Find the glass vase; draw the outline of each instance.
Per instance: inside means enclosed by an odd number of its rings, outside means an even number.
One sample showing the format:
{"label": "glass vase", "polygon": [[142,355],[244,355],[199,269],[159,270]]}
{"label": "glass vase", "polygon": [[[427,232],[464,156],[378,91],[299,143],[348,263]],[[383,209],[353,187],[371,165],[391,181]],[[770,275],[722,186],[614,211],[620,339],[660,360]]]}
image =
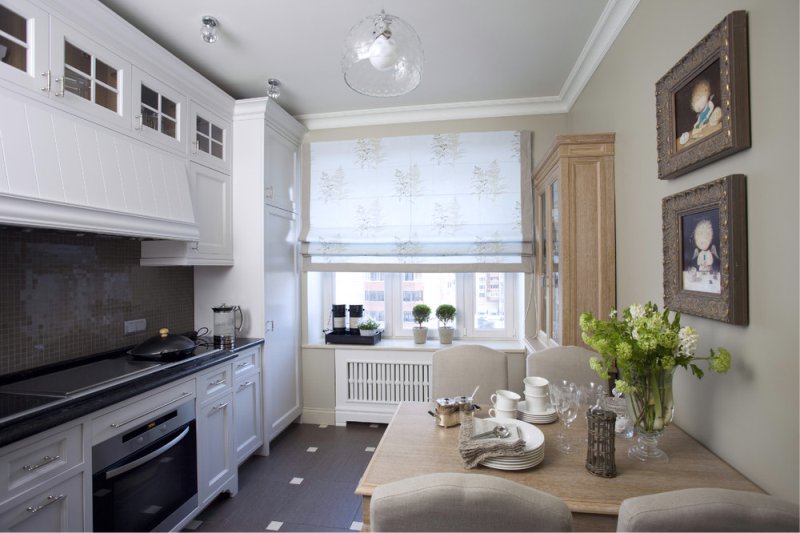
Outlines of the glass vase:
{"label": "glass vase", "polygon": [[639,376],[635,376],[628,380],[629,384],[635,387],[635,391],[626,395],[628,411],[637,435],[637,441],[628,451],[629,457],[641,461],[667,463],[669,459],[666,453],[658,447],[658,440],[666,426],[670,424],[673,418],[674,409],[672,387],[674,368],[669,370],[661,369],[655,369],[646,374]]}

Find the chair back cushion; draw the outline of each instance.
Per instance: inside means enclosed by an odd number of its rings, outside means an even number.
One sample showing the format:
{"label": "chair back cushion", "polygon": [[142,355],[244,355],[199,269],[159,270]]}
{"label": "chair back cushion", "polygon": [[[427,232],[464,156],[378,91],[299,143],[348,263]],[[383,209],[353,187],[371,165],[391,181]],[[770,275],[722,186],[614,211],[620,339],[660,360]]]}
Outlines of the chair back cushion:
{"label": "chair back cushion", "polygon": [[586,384],[590,382],[602,383],[607,390],[606,382],[589,365],[590,358],[599,355],[595,352],[578,346],[559,346],[528,354],[526,361],[526,376],[540,376],[546,378],[552,383],[557,383],[564,379],[579,385]]}
{"label": "chair back cushion", "polygon": [[[434,353],[432,359],[432,382],[431,401],[439,398],[466,395],[470,394],[476,386],[481,385],[474,401],[486,409],[490,408],[489,399],[490,395],[499,389],[508,389],[508,370],[507,357],[505,353],[480,345],[460,345],[439,350]],[[521,382],[517,388],[523,387]]]}
{"label": "chair back cushion", "polygon": [[743,531],[747,532],[766,531],[798,531],[798,505],[765,494],[716,488],[695,488],[630,498],[622,502],[619,513],[617,531],[683,531]]}
{"label": "chair back cushion", "polygon": [[571,531],[571,514],[565,503],[559,498],[541,491],[498,477],[477,474],[439,473],[420,476],[382,485],[376,488],[370,500],[370,530],[378,532],[401,531]]}

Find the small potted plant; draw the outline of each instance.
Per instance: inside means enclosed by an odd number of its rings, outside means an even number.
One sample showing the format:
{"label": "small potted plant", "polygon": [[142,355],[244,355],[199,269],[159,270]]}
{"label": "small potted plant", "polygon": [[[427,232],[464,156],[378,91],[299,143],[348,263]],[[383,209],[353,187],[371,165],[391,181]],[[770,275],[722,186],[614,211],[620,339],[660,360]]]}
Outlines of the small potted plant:
{"label": "small potted plant", "polygon": [[376,321],[370,317],[368,317],[360,323],[358,327],[360,336],[374,336],[378,331],[380,324]]}
{"label": "small potted plant", "polygon": [[425,344],[427,336],[427,332],[428,328],[422,325],[429,320],[431,313],[431,308],[425,304],[417,304],[412,309],[412,314],[415,322],[417,322],[418,326],[413,328],[414,342],[417,344]]}
{"label": "small potted plant", "polygon": [[456,314],[456,308],[449,304],[441,304],[436,309],[435,314],[440,323],[438,330],[439,330],[439,338],[441,344],[451,344],[454,336],[454,328],[449,325],[454,319]]}

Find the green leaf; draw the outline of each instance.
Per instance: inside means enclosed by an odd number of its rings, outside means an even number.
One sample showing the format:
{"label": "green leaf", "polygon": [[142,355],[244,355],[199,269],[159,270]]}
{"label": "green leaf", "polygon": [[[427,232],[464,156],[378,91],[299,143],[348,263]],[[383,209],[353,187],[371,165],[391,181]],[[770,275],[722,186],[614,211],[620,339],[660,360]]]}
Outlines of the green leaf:
{"label": "green leaf", "polygon": [[704,373],[696,364],[692,363],[690,366],[693,374],[699,378],[697,379],[702,379],[704,375]]}

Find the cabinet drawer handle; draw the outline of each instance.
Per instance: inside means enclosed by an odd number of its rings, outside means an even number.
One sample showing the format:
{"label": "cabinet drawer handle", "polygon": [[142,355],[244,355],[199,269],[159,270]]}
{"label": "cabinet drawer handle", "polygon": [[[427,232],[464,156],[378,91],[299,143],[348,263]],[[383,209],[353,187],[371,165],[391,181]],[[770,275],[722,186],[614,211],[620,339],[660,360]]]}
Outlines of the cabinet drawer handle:
{"label": "cabinet drawer handle", "polygon": [[197,154],[199,150],[199,141],[195,140],[191,142],[191,150],[193,154]]}
{"label": "cabinet drawer handle", "polygon": [[248,361],[249,362],[244,362],[237,364],[237,369],[240,369],[245,368],[249,366],[252,366],[252,363]]}
{"label": "cabinet drawer handle", "polygon": [[60,494],[57,496],[49,495],[44,503],[37,506],[29,506],[25,509],[31,513],[35,513],[44,508],[52,504],[65,498],[65,494]]}
{"label": "cabinet drawer handle", "polygon": [[226,383],[226,379],[222,378],[220,379],[218,379],[213,382],[210,383],[211,386],[217,386],[222,385]]}
{"label": "cabinet drawer handle", "polygon": [[252,381],[246,381],[239,386],[239,390],[242,390],[254,384],[254,382]]}
{"label": "cabinet drawer handle", "polygon": [[40,463],[31,465],[26,465],[21,468],[28,472],[33,471],[50,463],[61,459],[61,456],[57,455],[52,457],[47,455],[42,458],[42,460]]}
{"label": "cabinet drawer handle", "polygon": [[210,410],[210,413],[212,413],[220,410],[225,408],[229,405],[227,401],[226,403],[222,403],[215,406]]}
{"label": "cabinet drawer handle", "polygon": [[134,417],[119,423],[112,423],[109,425],[113,428],[118,428],[128,424],[142,417],[157,411],[163,408],[179,401],[183,399],[187,396],[192,394],[188,392],[184,392],[178,397],[148,411],[137,415]]}
{"label": "cabinet drawer handle", "polygon": [[143,115],[139,114],[135,116],[135,120],[134,129],[138,130],[142,130],[143,128]]}

